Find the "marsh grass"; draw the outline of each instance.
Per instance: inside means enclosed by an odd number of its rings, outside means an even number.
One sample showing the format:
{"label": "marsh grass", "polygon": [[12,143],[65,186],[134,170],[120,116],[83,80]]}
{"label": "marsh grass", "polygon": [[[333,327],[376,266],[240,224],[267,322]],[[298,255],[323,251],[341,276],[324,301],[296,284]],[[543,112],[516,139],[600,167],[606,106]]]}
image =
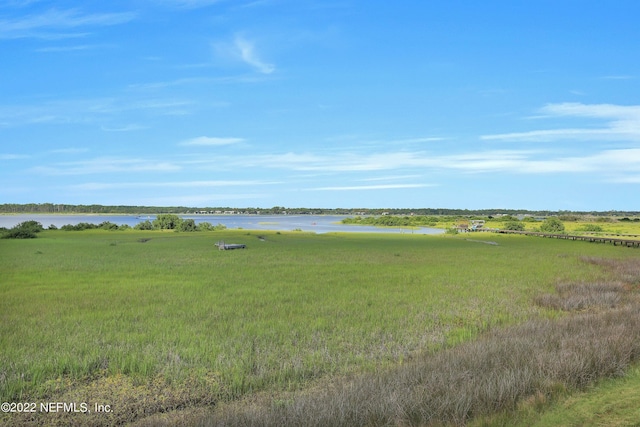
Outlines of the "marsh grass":
{"label": "marsh grass", "polygon": [[631,363],[638,360],[640,353],[640,317],[635,307],[604,314],[583,314],[557,321],[536,321],[490,333],[480,339],[420,359],[384,372],[364,375],[352,380],[337,381],[318,389],[296,395],[284,404],[261,402],[242,402],[227,405],[205,421],[203,425],[247,426],[254,425],[270,426],[285,425],[304,426],[403,425],[463,425],[473,418],[501,411],[512,411],[525,399],[538,399],[542,405],[548,397],[567,390],[583,388],[599,378],[621,376]]}
{"label": "marsh grass", "polygon": [[[622,377],[629,367],[640,359],[640,302],[635,294],[631,294],[618,284],[610,286],[595,284],[591,290],[588,285],[560,286],[558,300],[550,304],[555,308],[565,310],[590,310],[558,319],[535,319],[523,324],[490,331],[475,340],[432,354],[428,353],[406,364],[381,372],[365,374],[352,379],[341,379],[306,392],[290,395],[287,399],[279,398],[280,404],[268,400],[231,403],[202,420],[200,425],[215,426],[285,425],[300,426],[322,426],[465,425],[475,418],[484,417],[484,422],[493,425],[509,425],[515,423],[514,417],[491,418],[492,414],[513,414],[521,405],[543,408],[549,400],[573,390],[580,390],[602,378]],[[635,261],[619,268],[625,270],[640,263]],[[615,304],[611,304],[611,293],[616,295]]]}
{"label": "marsh grass", "polygon": [[[532,298],[560,283],[605,281],[600,264],[580,262],[580,255],[600,259],[633,255],[609,246],[513,236],[491,236],[499,245],[479,245],[454,236],[382,235],[316,235],[305,233],[226,231],[184,234],[154,231],[111,232],[100,230],[73,232],[44,231],[38,239],[18,241],[0,240],[0,401],[76,398],[95,402],[105,398],[98,385],[114,383],[111,401],[116,408],[110,423],[130,422],[154,414],[242,399],[267,393],[302,392],[312,385],[371,373],[380,382],[397,366],[414,366],[418,358],[468,341],[488,331],[541,316],[557,317],[553,310],[531,304]],[[248,244],[245,251],[218,251],[213,244],[219,240]],[[89,417],[64,418],[62,424],[88,424]],[[21,424],[22,418],[9,415],[0,422]],[[47,425],[53,418],[42,415],[33,422]],[[167,399],[156,401],[150,398],[158,392]]]}
{"label": "marsh grass", "polygon": [[619,305],[625,292],[625,285],[622,283],[607,283],[585,284],[565,283],[556,286],[557,293],[553,294],[544,294],[535,298],[535,302],[540,306],[565,311],[573,311],[591,309],[595,308],[600,309],[614,308]]}

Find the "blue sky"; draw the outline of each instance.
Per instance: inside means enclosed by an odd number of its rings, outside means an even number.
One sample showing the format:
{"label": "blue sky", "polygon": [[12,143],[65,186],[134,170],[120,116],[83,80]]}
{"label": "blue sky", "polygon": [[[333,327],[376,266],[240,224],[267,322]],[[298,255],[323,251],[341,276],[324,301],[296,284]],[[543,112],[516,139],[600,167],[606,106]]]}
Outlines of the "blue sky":
{"label": "blue sky", "polygon": [[496,208],[568,210],[640,210],[640,4],[637,0],[586,1],[562,0],[429,1],[283,0],[131,0],[93,1],[4,0],[0,5],[0,203],[51,203],[117,205],[269,207]]}

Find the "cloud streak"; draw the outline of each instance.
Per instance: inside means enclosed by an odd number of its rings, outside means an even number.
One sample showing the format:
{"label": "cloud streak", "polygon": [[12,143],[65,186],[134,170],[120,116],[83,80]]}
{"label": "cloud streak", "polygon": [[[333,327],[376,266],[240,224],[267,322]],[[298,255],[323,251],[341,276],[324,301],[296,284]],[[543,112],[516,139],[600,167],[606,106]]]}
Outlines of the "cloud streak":
{"label": "cloud streak", "polygon": [[60,32],[84,27],[107,26],[122,24],[130,21],[137,17],[135,13],[130,12],[85,14],[76,9],[62,10],[51,9],[51,10],[38,14],[31,15],[14,19],[6,19],[0,20],[0,37],[5,39],[34,37],[37,38],[57,38],[74,37],[82,35],[77,33],[67,34]]}
{"label": "cloud streak", "polygon": [[72,162],[63,162],[57,163],[52,166],[37,166],[30,169],[30,172],[51,176],[78,175],[131,172],[146,172],[163,173],[180,171],[182,167],[176,163],[135,158],[122,158],[102,157],[100,158],[90,159]]}
{"label": "cloud streak", "polygon": [[222,0],[160,0],[159,3],[169,5],[175,6],[180,8],[191,9],[206,7],[220,2]]}
{"label": "cloud streak", "polygon": [[16,154],[0,154],[0,160],[16,160],[29,158],[30,157],[26,155]]}
{"label": "cloud streak", "polygon": [[640,106],[635,105],[629,106],[624,106],[608,104],[594,104],[590,105],[578,103],[563,103],[559,104],[549,104],[541,109],[542,118],[567,117],[599,119],[605,121],[605,126],[598,128],[570,128],[535,130],[525,132],[505,133],[480,136],[480,140],[509,141],[532,141],[547,142],[559,140],[596,140],[619,141],[640,141]]}
{"label": "cloud streak", "polygon": [[472,174],[487,173],[539,174],[594,173],[607,173],[614,170],[621,173],[640,172],[640,148],[605,150],[582,156],[554,156],[551,152],[526,150],[494,150],[444,155],[421,151],[389,152],[369,154],[342,153],[330,155],[287,153],[244,157],[236,159],[227,159],[228,163],[233,163],[237,166],[244,167],[337,173],[360,173],[379,171],[396,171],[420,173],[451,170]]}
{"label": "cloud streak", "polygon": [[272,74],[275,70],[275,66],[262,60],[256,51],[254,43],[240,36],[236,36],[234,40],[234,45],[237,54],[241,59],[244,62],[249,65],[257,71],[263,74]]}
{"label": "cloud streak", "polygon": [[71,185],[68,187],[69,189],[95,191],[115,189],[157,188],[201,189],[223,187],[221,188],[244,186],[257,186],[279,184],[281,183],[277,181],[247,180],[210,180],[208,181],[192,181],[148,182],[131,182],[113,183],[93,182]]}
{"label": "cloud streak", "polygon": [[398,189],[418,188],[431,187],[436,185],[430,184],[381,184],[379,185],[357,186],[335,186],[314,188],[313,190],[322,191],[350,191],[373,190]]}
{"label": "cloud streak", "polygon": [[[0,105],[0,128],[5,128],[24,125],[47,124],[67,124],[100,122],[121,114],[131,112],[136,112],[153,116],[174,116],[190,114],[194,106],[193,102],[187,100],[159,98],[98,98],[94,99],[64,99],[29,105]],[[104,130],[111,130],[107,126]]]}
{"label": "cloud streak", "polygon": [[177,145],[184,146],[220,146],[231,145],[243,142],[244,140],[243,138],[223,137],[213,137],[201,136],[198,137],[182,141]]}

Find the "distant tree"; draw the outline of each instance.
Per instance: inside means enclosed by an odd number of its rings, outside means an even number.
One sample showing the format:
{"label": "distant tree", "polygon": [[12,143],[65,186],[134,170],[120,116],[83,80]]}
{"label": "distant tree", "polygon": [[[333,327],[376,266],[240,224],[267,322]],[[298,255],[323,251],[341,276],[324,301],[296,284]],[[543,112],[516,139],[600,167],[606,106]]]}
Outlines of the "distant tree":
{"label": "distant tree", "polygon": [[154,228],[163,230],[164,229],[176,230],[179,229],[183,220],[177,215],[173,214],[159,214],[156,218],[152,223]]}
{"label": "distant tree", "polygon": [[75,225],[67,224],[62,226],[61,229],[67,231],[78,231],[89,230],[93,229],[98,228],[98,225],[90,223],[82,222]]}
{"label": "distant tree", "polygon": [[106,230],[118,230],[118,225],[114,223],[107,221],[105,221],[98,225],[98,229],[99,228]]}
{"label": "distant tree", "polygon": [[57,230],[58,228],[55,224],[51,224],[48,228],[50,230]]}
{"label": "distant tree", "polygon": [[563,233],[565,230],[565,226],[559,218],[555,217],[551,217],[544,220],[540,227],[540,231],[548,233]]}
{"label": "distant tree", "polygon": [[507,230],[519,231],[523,231],[525,230],[525,226],[521,222],[516,220],[517,221],[509,221],[504,224],[504,229]]}
{"label": "distant tree", "polygon": [[192,219],[188,219],[184,220],[180,223],[179,230],[183,232],[192,232],[197,231],[197,227],[194,220]]}
{"label": "distant tree", "polygon": [[41,223],[33,220],[29,220],[31,221],[26,221],[19,224],[15,227],[19,228],[33,231],[33,232],[37,233],[44,230],[44,229]]}
{"label": "distant tree", "polygon": [[207,222],[202,222],[197,225],[197,229],[200,231],[213,231],[214,229],[213,225],[211,223]]}
{"label": "distant tree", "polygon": [[139,230],[153,230],[154,228],[153,224],[148,220],[143,221],[145,222],[141,222],[135,225],[134,228],[134,229]]}

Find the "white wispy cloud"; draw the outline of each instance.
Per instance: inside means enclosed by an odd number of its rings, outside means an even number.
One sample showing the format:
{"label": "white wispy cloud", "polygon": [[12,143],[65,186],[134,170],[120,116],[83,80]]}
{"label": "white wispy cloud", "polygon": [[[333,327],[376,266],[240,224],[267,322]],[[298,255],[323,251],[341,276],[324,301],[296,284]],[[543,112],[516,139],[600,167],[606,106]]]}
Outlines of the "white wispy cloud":
{"label": "white wispy cloud", "polygon": [[71,147],[73,148],[67,148],[53,149],[48,151],[49,153],[56,154],[75,154],[87,152],[89,151],[88,148],[75,148]]}
{"label": "white wispy cloud", "polygon": [[131,84],[128,86],[130,89],[141,90],[150,90],[161,89],[169,87],[185,85],[192,84],[199,84],[211,82],[216,81],[216,78],[204,77],[191,77],[189,78],[180,78],[172,80],[166,81],[161,81],[145,83],[139,83]]}
{"label": "white wispy cloud", "polygon": [[41,2],[43,0],[5,0],[4,5],[2,6],[11,7],[25,7],[35,3]]}
{"label": "white wispy cloud", "polygon": [[237,54],[244,62],[252,67],[259,72],[265,74],[270,74],[275,71],[275,65],[264,61],[256,51],[255,44],[254,42],[248,40],[241,36],[236,36],[234,40],[234,46]]}
{"label": "white wispy cloud", "polygon": [[392,141],[395,143],[413,143],[432,142],[437,142],[446,140],[449,138],[441,137],[420,137],[416,138],[410,138]]}
{"label": "white wispy cloud", "polygon": [[640,174],[638,175],[627,176],[621,177],[612,178],[608,181],[615,183],[624,184],[640,184]]}
{"label": "white wispy cloud", "polygon": [[60,176],[65,175],[81,175],[130,172],[137,173],[143,172],[154,173],[176,172],[182,169],[180,165],[168,161],[131,158],[103,157],[71,162],[61,162],[46,166],[37,166],[30,169],[30,172],[46,175]]}
{"label": "white wispy cloud", "polygon": [[15,160],[28,158],[31,156],[20,154],[0,154],[0,160]]}
{"label": "white wispy cloud", "polygon": [[419,188],[436,186],[433,184],[381,184],[379,185],[357,186],[334,186],[314,188],[311,190],[324,191],[349,191],[372,190],[396,189]]}
{"label": "white wispy cloud", "polygon": [[240,143],[244,141],[244,138],[224,137],[213,137],[201,136],[198,137],[182,141],[177,145],[184,146],[219,146],[230,145]]}
{"label": "white wispy cloud", "polygon": [[193,9],[210,6],[220,2],[223,0],[151,0],[163,5],[172,6],[176,7],[189,9]]}
{"label": "white wispy cloud", "polygon": [[91,99],[68,99],[52,100],[30,105],[0,105],[0,127],[8,127],[35,124],[64,124],[102,122],[107,118],[134,111],[150,115],[172,116],[190,114],[195,104],[189,100],[165,98],[138,97],[106,98]]}
{"label": "white wispy cloud", "polygon": [[595,119],[605,122],[604,126],[583,128],[569,128],[534,130],[521,132],[484,135],[479,138],[483,140],[516,141],[536,141],[545,142],[559,140],[595,140],[636,141],[640,140],[640,106],[636,105],[626,106],[607,104],[560,103],[547,105],[539,110],[542,115],[537,118],[570,117]]}
{"label": "white wispy cloud", "polygon": [[137,15],[132,12],[108,13],[84,14],[77,9],[61,10],[52,9],[45,12],[11,19],[4,19],[0,20],[0,38],[23,38],[27,37],[46,38],[59,38],[79,36],[83,34],[73,33],[67,33],[61,32],[79,28],[97,26],[108,26],[126,23],[134,19]]}
{"label": "white wispy cloud", "polygon": [[116,127],[104,126],[101,127],[101,130],[107,132],[126,132],[142,130],[147,128],[146,126],[135,124],[128,124],[128,125]]}
{"label": "white wispy cloud", "polygon": [[55,46],[40,48],[33,50],[36,52],[53,53],[68,52],[88,50],[90,49],[89,45],[75,45],[71,46]]}
{"label": "white wispy cloud", "polygon": [[329,155],[288,153],[250,156],[234,159],[227,159],[227,163],[236,166],[330,173],[388,171],[396,171],[421,173],[432,171],[452,170],[472,174],[490,173],[537,174],[595,173],[606,174],[613,170],[626,174],[640,171],[640,149],[630,148],[628,149],[605,150],[586,155],[558,155],[548,151],[538,150],[492,150],[451,154],[438,154],[422,151],[385,152],[372,154],[340,153]]}
{"label": "white wispy cloud", "polygon": [[146,182],[91,182],[71,185],[67,188],[78,190],[95,190],[122,189],[157,188],[203,189],[220,187],[225,188],[230,187],[249,186],[249,187],[278,184],[282,183],[278,181],[262,180],[204,180],[202,181],[178,181]]}
{"label": "white wispy cloud", "polygon": [[378,177],[366,178],[358,180],[361,181],[368,182],[375,181],[386,181],[395,180],[412,179],[419,178],[422,176],[417,174],[412,174],[414,175],[393,175]]}
{"label": "white wispy cloud", "polygon": [[637,78],[635,77],[637,76],[629,75],[609,75],[607,76],[600,77],[603,79],[608,80],[629,80]]}

